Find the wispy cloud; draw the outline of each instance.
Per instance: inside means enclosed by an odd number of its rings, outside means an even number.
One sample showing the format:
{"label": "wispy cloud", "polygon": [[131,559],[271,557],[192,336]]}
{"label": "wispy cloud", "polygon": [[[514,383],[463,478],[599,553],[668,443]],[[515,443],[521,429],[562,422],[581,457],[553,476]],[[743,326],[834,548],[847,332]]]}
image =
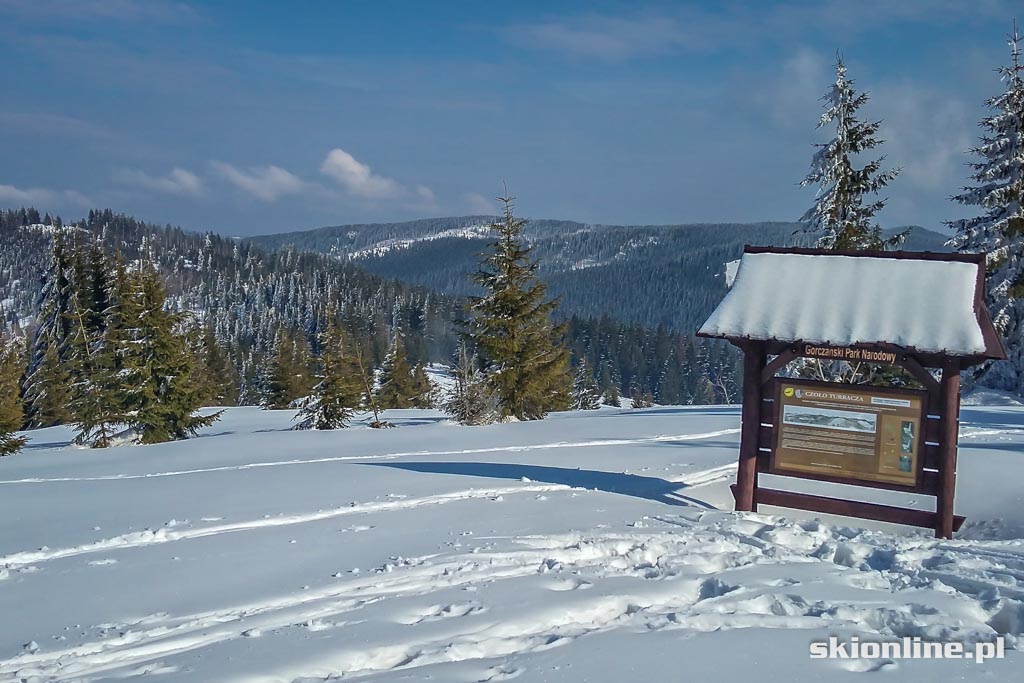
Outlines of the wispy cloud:
{"label": "wispy cloud", "polygon": [[175,167],[167,174],[163,176],[153,176],[140,170],[132,169],[127,169],[116,174],[116,180],[150,190],[180,196],[197,196],[203,193],[203,185],[201,180],[196,174],[181,168]]}
{"label": "wispy cloud", "polygon": [[886,141],[884,149],[894,163],[903,167],[901,180],[924,190],[935,191],[944,190],[950,194],[965,183],[967,172],[965,165],[969,158],[965,153],[973,144],[974,120],[982,110],[950,96],[950,93],[910,83],[887,83],[876,89],[880,104],[884,102],[884,114],[880,134]]}
{"label": "wispy cloud", "polygon": [[491,215],[496,213],[498,203],[494,200],[489,200],[480,193],[473,192],[469,192],[463,195],[463,204],[470,213],[476,214]]}
{"label": "wispy cloud", "polygon": [[0,114],[0,123],[5,127],[28,134],[55,135],[92,140],[102,142],[108,142],[117,138],[118,134],[109,128],[80,119],[64,115],[59,115],[37,112],[32,113],[4,111]]}
{"label": "wispy cloud", "polygon": [[48,206],[64,205],[89,206],[93,203],[87,196],[76,190],[54,190],[43,188],[21,188],[11,185],[0,184],[0,201],[13,202],[25,205]]}
{"label": "wispy cloud", "polygon": [[215,172],[234,186],[263,201],[273,201],[282,196],[297,194],[303,191],[306,185],[299,177],[280,167],[272,165],[242,169],[230,164],[219,161],[211,161],[210,165]]}
{"label": "wispy cloud", "polygon": [[178,0],[0,0],[0,12],[28,18],[41,19],[122,21],[130,22],[159,20],[177,22],[194,20],[200,15],[194,6]]}
{"label": "wispy cloud", "polygon": [[335,148],[329,151],[321,166],[321,173],[333,179],[347,195],[360,199],[371,200],[399,200],[406,204],[428,210],[436,207],[436,199],[432,190],[427,186],[418,184],[410,188],[391,178],[374,173],[369,165],[358,160],[342,148]]}
{"label": "wispy cloud", "polygon": [[583,13],[550,16],[542,20],[514,25],[503,33],[507,41],[524,47],[558,53],[571,58],[617,62],[689,52],[712,52],[770,43],[789,45],[795,40],[807,40],[808,31],[820,32],[823,27],[841,27],[848,37],[886,26],[901,24],[939,25],[1013,14],[1004,0],[978,0],[969,3],[960,0],[861,0],[809,0],[802,2],[780,3],[705,3],[702,7],[694,4],[665,9],[644,9],[618,13]]}
{"label": "wispy cloud", "polygon": [[351,154],[340,148],[335,148],[329,151],[321,166],[321,172],[335,180],[346,191],[356,197],[375,199],[395,198],[406,194],[407,190],[395,180],[373,173],[369,166],[355,159]]}
{"label": "wispy cloud", "polygon": [[556,19],[512,27],[507,34],[511,41],[527,46],[560,53],[573,57],[618,61],[639,57],[652,56],[671,53],[681,49],[702,49],[708,46],[708,36],[703,25],[711,19],[707,17],[693,24],[698,30],[691,30],[681,17],[659,14],[645,14],[629,16],[604,16],[594,14]]}

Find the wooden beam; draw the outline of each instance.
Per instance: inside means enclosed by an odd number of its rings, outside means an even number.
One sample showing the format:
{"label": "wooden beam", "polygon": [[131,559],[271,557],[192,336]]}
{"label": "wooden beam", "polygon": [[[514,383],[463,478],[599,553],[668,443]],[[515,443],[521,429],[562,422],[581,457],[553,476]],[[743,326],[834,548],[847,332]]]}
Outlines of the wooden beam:
{"label": "wooden beam", "polygon": [[936,537],[951,538],[954,530],[954,498],[957,448],[958,442],[958,424],[960,397],[960,363],[955,359],[950,359],[943,367],[941,381],[941,434],[938,472],[940,479],[936,505],[937,521],[935,527]]}
{"label": "wooden beam", "polygon": [[735,509],[743,511],[756,511],[756,502],[754,494],[757,483],[757,461],[760,427],[760,418],[762,398],[762,387],[761,378],[765,363],[764,345],[760,343],[752,342],[744,346],[743,395],[742,404],[740,449],[737,476],[737,492]]}
{"label": "wooden beam", "polygon": [[[821,496],[764,488],[758,488],[756,494],[756,502],[761,504],[805,510],[819,513],[853,517],[891,523],[935,529],[939,515],[935,512],[856,501],[838,499]],[[951,530],[958,530],[965,520],[963,516],[953,516],[951,520]],[[734,487],[734,497],[737,493]]]}
{"label": "wooden beam", "polygon": [[761,384],[763,385],[768,383],[775,377],[776,373],[792,361],[799,357],[799,350],[795,347],[787,350],[777,355],[771,362],[766,365],[761,374]]}
{"label": "wooden beam", "polygon": [[940,384],[922,365],[914,356],[907,354],[897,356],[897,364],[905,369],[909,372],[931,393],[938,393],[941,389]]}

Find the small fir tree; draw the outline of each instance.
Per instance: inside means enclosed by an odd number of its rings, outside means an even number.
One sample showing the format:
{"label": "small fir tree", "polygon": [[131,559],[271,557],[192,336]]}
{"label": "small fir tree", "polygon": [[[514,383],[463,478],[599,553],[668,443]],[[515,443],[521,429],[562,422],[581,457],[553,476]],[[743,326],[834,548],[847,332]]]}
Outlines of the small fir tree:
{"label": "small fir tree", "polygon": [[190,338],[193,354],[196,360],[204,400],[212,405],[235,405],[239,394],[239,384],[236,370],[231,362],[223,344],[219,341],[212,326],[206,325],[198,329],[194,329]]}
{"label": "small fir tree", "polygon": [[308,395],[312,387],[309,371],[310,359],[308,342],[281,328],[276,335],[272,354],[267,358],[261,371],[260,386],[261,406],[268,409],[281,409],[290,407],[294,401]]}
{"label": "small fir tree", "polygon": [[374,375],[374,368],[369,353],[365,347],[357,341],[352,344],[352,359],[363,394],[362,405],[373,414],[373,420],[367,425],[374,429],[385,428],[392,428],[397,425],[382,419],[380,413],[381,409],[378,404],[376,394],[373,387]]}
{"label": "small fir tree", "polygon": [[572,410],[591,410],[598,409],[601,404],[601,393],[585,359],[581,358],[577,367],[574,379],[572,395]]}
{"label": "small fir tree", "polygon": [[980,216],[949,222],[957,233],[949,244],[962,252],[987,253],[986,300],[996,328],[1004,339],[1008,359],[979,366],[971,378],[993,388],[1019,393],[1024,392],[1024,66],[1019,33],[1015,23],[1009,41],[1011,57],[1009,65],[997,70],[1006,85],[1004,92],[985,103],[992,113],[981,121],[983,132],[978,146],[971,151],[978,159],[970,163],[971,179],[978,183],[952,198],[963,205],[980,207]]}
{"label": "small fir tree", "polygon": [[853,81],[847,77],[845,63],[838,57],[836,65],[836,82],[823,98],[825,109],[819,120],[818,129],[835,123],[836,136],[827,143],[819,144],[808,174],[800,186],[816,185],[818,189],[815,203],[800,219],[808,223],[805,231],[816,237],[818,248],[841,250],[882,249],[900,245],[906,233],[887,240],[882,237],[881,229],[875,220],[875,215],[885,206],[886,200],[873,198],[898,175],[900,169],[884,172],[880,170],[884,157],[868,162],[860,168],[854,167],[854,157],[877,147],[882,142],[876,138],[880,122],[868,122],[858,119],[858,111],[869,99],[867,93],[857,93],[853,87]]}
{"label": "small fir tree", "polygon": [[619,388],[616,384],[611,384],[602,396],[602,404],[612,407],[621,407],[621,396]]}
{"label": "small fir tree", "polygon": [[363,390],[358,368],[347,352],[350,342],[331,314],[326,330],[321,334],[318,381],[309,399],[300,409],[295,419],[301,420],[295,428],[325,430],[345,428],[354,415],[361,402]]}
{"label": "small fir tree", "polygon": [[498,418],[498,401],[480,367],[479,358],[469,353],[464,342],[459,347],[456,356],[456,364],[453,371],[454,383],[441,408],[460,424],[471,426],[489,424]]}
{"label": "small fir tree", "polygon": [[0,456],[10,455],[19,452],[26,442],[25,438],[17,435],[16,431],[21,428],[24,418],[19,382],[21,376],[24,353],[24,343],[21,338],[4,335],[0,339]]}
{"label": "small fir tree", "polygon": [[530,257],[530,248],[525,245],[521,234],[526,221],[513,216],[513,199],[507,195],[499,199],[504,207],[504,217],[489,226],[497,237],[484,257],[480,269],[472,279],[486,291],[484,295],[471,299],[472,318],[469,336],[485,363],[488,382],[499,400],[500,419],[516,418],[522,420],[542,419],[549,411],[566,409],[570,406],[572,381],[568,365],[569,353],[562,341],[565,326],[554,326],[549,320],[557,302],[546,299],[546,285],[535,276],[539,264]]}
{"label": "small fir tree", "polygon": [[380,369],[377,389],[375,393],[377,404],[381,409],[399,409],[413,407],[419,390],[407,357],[407,352],[399,334],[396,332]]}
{"label": "small fir tree", "polygon": [[419,363],[413,368],[412,377],[412,395],[411,406],[415,408],[428,409],[434,407],[435,399],[435,390],[428,377],[424,363]]}

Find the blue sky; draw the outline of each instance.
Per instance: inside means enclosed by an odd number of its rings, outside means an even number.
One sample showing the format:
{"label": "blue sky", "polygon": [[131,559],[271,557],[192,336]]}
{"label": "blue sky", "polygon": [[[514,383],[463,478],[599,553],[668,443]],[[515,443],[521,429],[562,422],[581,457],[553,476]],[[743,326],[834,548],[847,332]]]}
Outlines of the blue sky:
{"label": "blue sky", "polygon": [[865,115],[883,120],[884,154],[904,171],[891,187],[882,225],[919,224],[938,229],[942,220],[965,214],[946,199],[965,182],[965,152],[974,142],[985,99],[1001,89],[993,68],[1006,61],[1014,4],[1000,0],[819,0],[812,2],[386,2],[205,2],[182,0],[0,0],[0,71],[4,74],[0,113],[0,206],[33,205],[71,217],[105,206],[152,221],[242,235],[336,224],[490,212],[505,181],[524,215],[623,224],[796,219],[813,200],[813,190],[797,187],[810,161],[821,97],[833,79],[832,62],[840,49],[858,86],[871,92]]}

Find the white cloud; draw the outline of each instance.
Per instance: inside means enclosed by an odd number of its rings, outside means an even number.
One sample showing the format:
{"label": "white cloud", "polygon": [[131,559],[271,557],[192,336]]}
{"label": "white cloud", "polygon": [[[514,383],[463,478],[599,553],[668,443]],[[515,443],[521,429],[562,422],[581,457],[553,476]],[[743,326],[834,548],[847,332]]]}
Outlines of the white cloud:
{"label": "white cloud", "polygon": [[905,182],[923,190],[944,192],[949,195],[965,183],[968,171],[965,165],[969,158],[965,153],[976,141],[971,137],[975,129],[974,119],[981,110],[936,89],[905,83],[883,85],[876,89],[878,109],[882,110],[883,118],[880,135],[886,142],[881,148],[892,164],[902,166],[903,170],[899,182]]}
{"label": "white cloud", "polygon": [[0,184],[0,201],[17,202],[25,205],[88,206],[92,204],[92,200],[77,190],[65,190],[61,191],[42,188],[19,188],[12,185]]}
{"label": "white cloud", "polygon": [[166,176],[152,176],[140,170],[129,169],[117,174],[117,178],[124,182],[155,191],[182,196],[197,196],[202,194],[203,188],[200,178],[195,174],[175,166]]}
{"label": "white cloud", "polygon": [[463,195],[464,203],[468,211],[475,214],[494,215],[497,210],[497,202],[493,200],[489,200],[480,193],[470,192]]}
{"label": "white cloud", "polygon": [[193,20],[199,17],[198,12],[189,3],[172,0],[35,0],[31,2],[20,2],[16,0],[0,0],[0,10],[9,11],[22,16],[39,19],[49,19],[56,17],[64,19],[111,21],[168,21],[174,23]]}
{"label": "white cloud", "polygon": [[[340,148],[331,149],[321,166],[321,172],[337,181],[351,195],[363,198],[376,199],[399,198],[408,192],[402,185],[391,179],[373,173],[369,166],[356,160],[351,154]],[[433,196],[429,188],[421,187],[430,193],[431,200]]]}
{"label": "white cloud", "polygon": [[232,184],[253,196],[264,201],[273,201],[281,196],[300,193],[307,186],[302,180],[285,169],[272,165],[261,167],[254,167],[243,170],[230,164],[218,161],[211,161],[210,163],[215,172]]}
{"label": "white cloud", "polygon": [[[674,52],[679,49],[700,49],[707,46],[707,30],[691,31],[687,22],[678,17],[659,15],[628,16],[624,17],[592,15],[586,15],[548,21],[514,27],[508,34],[511,40],[533,47],[558,52],[576,58],[595,58],[608,61],[621,61],[637,57],[658,55]],[[711,20],[705,17],[701,23]]]}
{"label": "white cloud", "polygon": [[835,77],[830,64],[824,56],[808,48],[800,48],[783,63],[781,72],[777,79],[772,79],[755,95],[755,99],[761,102],[778,125],[788,128],[812,130],[821,111],[820,99],[831,85]]}

